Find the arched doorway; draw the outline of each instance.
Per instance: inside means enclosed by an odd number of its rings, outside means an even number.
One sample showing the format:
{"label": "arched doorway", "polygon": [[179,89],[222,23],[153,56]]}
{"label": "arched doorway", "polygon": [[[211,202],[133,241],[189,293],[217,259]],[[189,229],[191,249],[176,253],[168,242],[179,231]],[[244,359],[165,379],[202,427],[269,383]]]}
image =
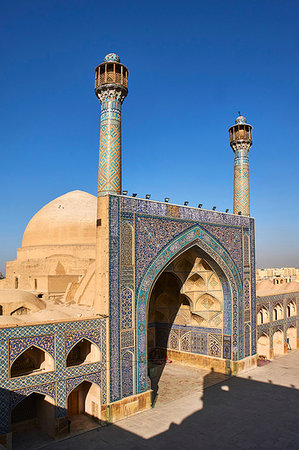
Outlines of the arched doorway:
{"label": "arched doorway", "polygon": [[76,424],[82,423],[82,417],[81,419],[77,416],[85,416],[91,419],[97,420],[100,419],[101,411],[101,403],[100,388],[97,384],[87,381],[83,381],[74,389],[70,393],[68,397],[67,406],[68,415],[71,420],[71,425],[72,429],[77,429]]}
{"label": "arched doorway", "polygon": [[269,336],[264,333],[259,338],[257,342],[257,352],[258,356],[267,360],[271,359],[270,358],[270,341]]}
{"label": "arched doorway", "polygon": [[11,416],[11,429],[13,433],[23,432],[31,429],[36,428],[53,437],[55,432],[55,408],[54,401],[51,397],[34,392],[19,402],[12,411]]}
{"label": "arched doorway", "polygon": [[273,349],[274,357],[278,357],[284,355],[284,335],[282,331],[281,330],[277,330],[273,335]]}
{"label": "arched doorway", "polygon": [[228,284],[224,274],[214,261],[202,250],[198,247],[194,246],[175,258],[164,270],[153,285],[148,306],[148,332],[147,336],[148,354],[148,374],[151,381],[151,387],[154,392],[154,397],[157,393],[162,374],[166,364],[170,360],[176,363],[182,363],[186,366],[203,367],[203,360],[201,355],[207,355],[212,358],[207,358],[205,362],[207,368],[212,367],[207,364],[213,364],[213,358],[223,358],[222,340],[223,326],[224,303],[225,297],[223,283],[227,283],[225,292],[228,298]]}
{"label": "arched doorway", "polygon": [[46,352],[35,346],[32,346],[19,355],[11,366],[11,378],[16,377],[37,374],[41,372],[48,372],[54,370],[54,360],[50,354]]}
{"label": "arched doorway", "polygon": [[83,338],[72,348],[68,354],[66,364],[67,368],[68,367],[96,362],[100,361],[100,350],[97,346],[87,339]]}
{"label": "arched doorway", "polygon": [[292,350],[298,349],[297,348],[297,328],[294,326],[289,326],[289,328],[287,330],[288,348]]}

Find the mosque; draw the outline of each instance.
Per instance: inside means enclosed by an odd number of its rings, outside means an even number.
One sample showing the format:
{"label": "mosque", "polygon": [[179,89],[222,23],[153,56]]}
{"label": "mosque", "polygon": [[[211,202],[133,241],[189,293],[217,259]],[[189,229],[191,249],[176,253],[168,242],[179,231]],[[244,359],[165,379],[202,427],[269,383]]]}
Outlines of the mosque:
{"label": "mosque", "polygon": [[73,191],[54,199],[35,214],[26,227],[16,260],[7,262],[6,278],[0,281],[1,386],[0,443],[10,447],[12,433],[35,425],[54,437],[67,433],[68,417],[85,414],[104,422],[112,422],[151,407],[151,365],[157,353],[180,363],[211,369],[224,374],[236,374],[257,364],[257,353],[268,359],[297,347],[299,289],[268,295],[266,291],[256,299],[254,219],[250,217],[248,155],[252,142],[252,127],[241,114],[229,129],[230,143],[234,153],[234,213],[171,204],[167,198],[161,202],[129,196],[121,187],[121,106],[128,93],[128,71],[116,54],[108,54],[95,71],[95,93],[101,104],[98,192],[97,197],[82,191]]}

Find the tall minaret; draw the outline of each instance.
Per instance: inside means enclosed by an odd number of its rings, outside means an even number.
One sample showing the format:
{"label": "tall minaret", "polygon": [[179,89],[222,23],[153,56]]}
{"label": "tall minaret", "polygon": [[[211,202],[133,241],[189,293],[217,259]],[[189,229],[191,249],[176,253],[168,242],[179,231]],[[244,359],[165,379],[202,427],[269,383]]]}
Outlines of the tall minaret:
{"label": "tall minaret", "polygon": [[96,67],[95,72],[95,92],[101,104],[100,143],[99,152],[98,191],[97,206],[96,239],[95,299],[93,305],[96,312],[102,314],[109,315],[109,262],[110,252],[109,195],[121,195],[121,106],[123,101],[127,95],[128,70],[124,65],[120,63],[120,59],[115,53],[110,53],[105,58],[103,63]]}
{"label": "tall minaret", "polygon": [[239,115],[235,121],[235,125],[229,128],[230,140],[230,144],[235,154],[234,163],[234,214],[240,214],[250,216],[250,206],[249,183],[249,160],[248,156],[250,148],[252,144],[252,126],[247,123],[246,118],[240,115],[240,112]]}
{"label": "tall minaret", "polygon": [[127,95],[128,70],[124,65],[120,63],[120,59],[115,53],[109,53],[105,58],[103,63],[96,67],[95,72],[95,92],[101,104],[101,118],[99,160],[98,185],[98,196],[103,196],[107,194],[121,194],[121,106],[123,101]]}

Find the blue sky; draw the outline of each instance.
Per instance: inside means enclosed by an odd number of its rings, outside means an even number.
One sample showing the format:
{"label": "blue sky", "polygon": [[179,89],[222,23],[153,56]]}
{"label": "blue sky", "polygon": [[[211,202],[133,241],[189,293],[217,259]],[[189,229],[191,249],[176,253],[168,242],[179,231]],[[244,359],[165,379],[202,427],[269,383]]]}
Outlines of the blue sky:
{"label": "blue sky", "polygon": [[239,109],[253,126],[254,141],[250,154],[251,213],[256,219],[257,266],[261,267],[272,266],[299,266],[298,164],[299,160],[298,123],[298,37],[299,3],[295,1],[168,1],[121,1],[61,0],[3,2],[1,24],[1,169],[0,186],[1,198],[0,271],[5,270],[5,261],[14,259],[28,221],[45,204],[58,196],[76,188],[96,194],[99,127],[99,103],[93,92],[94,70],[108,52],[116,52],[129,69],[129,94],[123,105],[123,188],[142,196],[149,192],[156,201],[169,195],[171,202],[180,204],[187,199],[192,207],[202,202],[207,210],[216,205],[218,210],[232,209],[233,181],[233,153],[229,145],[228,129],[233,123]]}

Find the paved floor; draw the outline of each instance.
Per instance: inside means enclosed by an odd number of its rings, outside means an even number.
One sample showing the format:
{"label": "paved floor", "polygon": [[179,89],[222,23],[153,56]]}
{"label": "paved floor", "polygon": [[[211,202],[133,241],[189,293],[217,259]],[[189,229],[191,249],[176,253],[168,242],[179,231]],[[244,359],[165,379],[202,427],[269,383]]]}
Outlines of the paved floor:
{"label": "paved floor", "polygon": [[159,407],[174,400],[184,397],[192,392],[199,392],[208,387],[229,378],[222,374],[213,372],[213,373],[206,369],[187,366],[176,363],[168,363],[164,366],[154,366],[151,368],[152,382],[152,387],[157,386],[157,392],[154,401],[155,408]]}
{"label": "paved floor", "polygon": [[202,386],[183,397],[160,405],[155,408],[123,420],[116,424],[94,430],[66,440],[49,444],[45,448],[49,450],[70,449],[75,450],[85,448],[89,450],[100,449],[216,449],[299,449],[299,349],[263,367],[254,369],[238,377],[233,377],[208,388],[211,377],[215,377],[215,373],[205,373]]}

